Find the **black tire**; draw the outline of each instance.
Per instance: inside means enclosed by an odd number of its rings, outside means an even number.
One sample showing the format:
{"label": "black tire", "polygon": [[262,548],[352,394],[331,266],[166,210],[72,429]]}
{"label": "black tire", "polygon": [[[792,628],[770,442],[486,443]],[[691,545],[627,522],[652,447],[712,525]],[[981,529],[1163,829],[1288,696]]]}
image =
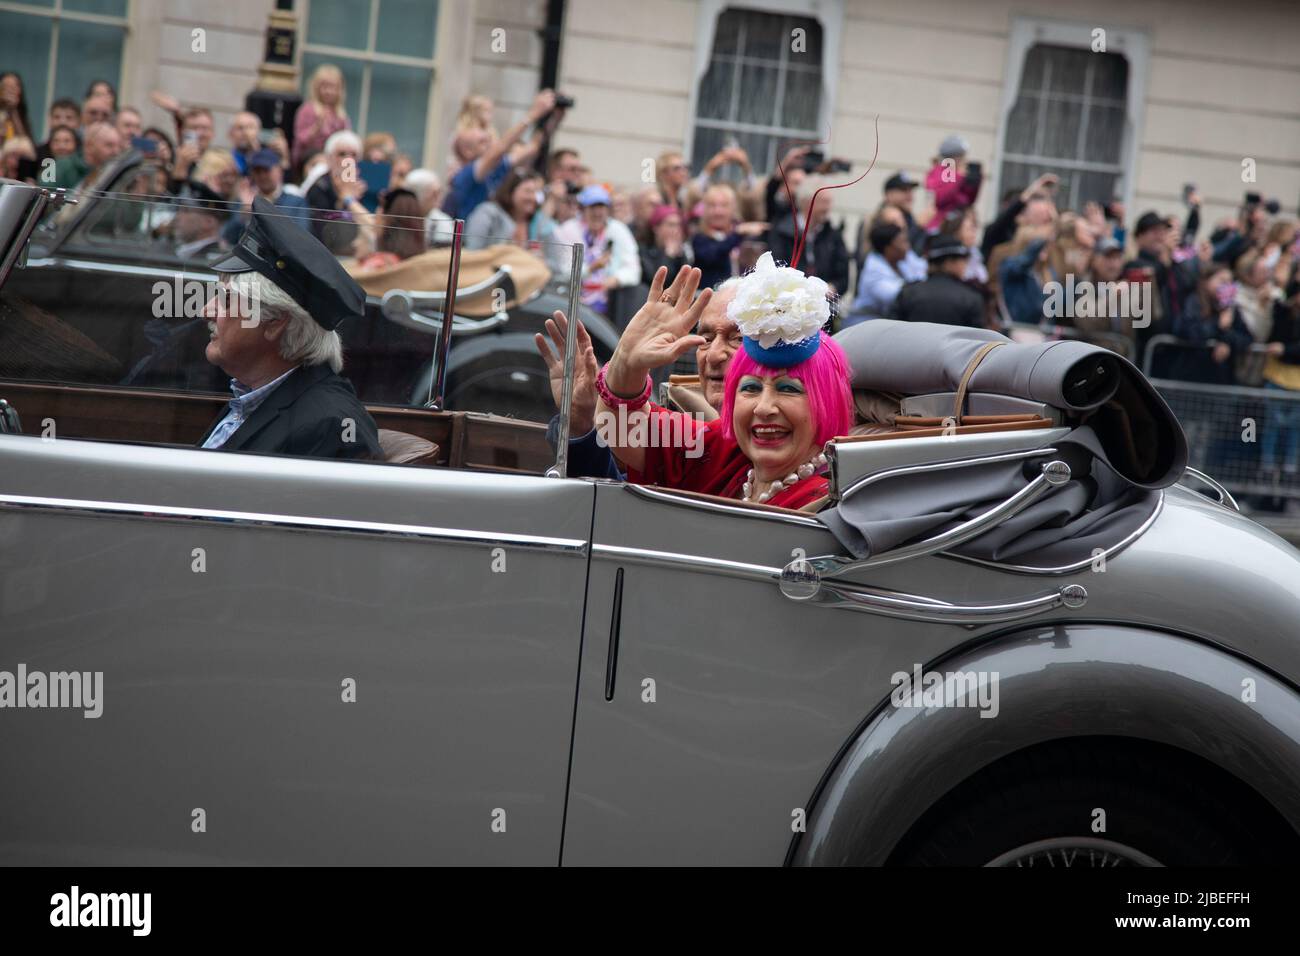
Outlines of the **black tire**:
{"label": "black tire", "polygon": [[[960,785],[923,816],[891,856],[891,864],[915,866],[1228,866],[1293,862],[1298,837],[1269,804],[1220,769],[1183,753],[1155,745],[1116,739],[1093,738],[1035,747],[1001,760]],[[1105,832],[1093,831],[1094,809],[1105,810]]]}

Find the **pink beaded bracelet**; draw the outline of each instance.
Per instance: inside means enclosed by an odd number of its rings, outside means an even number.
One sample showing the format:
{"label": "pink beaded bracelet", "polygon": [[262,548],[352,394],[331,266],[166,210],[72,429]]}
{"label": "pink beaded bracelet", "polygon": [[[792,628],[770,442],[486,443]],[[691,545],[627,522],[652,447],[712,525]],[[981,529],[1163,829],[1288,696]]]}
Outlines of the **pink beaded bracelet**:
{"label": "pink beaded bracelet", "polygon": [[625,398],[617,395],[610,390],[606,382],[606,372],[609,366],[607,362],[599,371],[596,378],[596,390],[602,401],[609,407],[627,406],[630,410],[639,408],[647,403],[651,396],[653,387],[651,377],[647,374],[645,387],[639,395],[631,398]]}

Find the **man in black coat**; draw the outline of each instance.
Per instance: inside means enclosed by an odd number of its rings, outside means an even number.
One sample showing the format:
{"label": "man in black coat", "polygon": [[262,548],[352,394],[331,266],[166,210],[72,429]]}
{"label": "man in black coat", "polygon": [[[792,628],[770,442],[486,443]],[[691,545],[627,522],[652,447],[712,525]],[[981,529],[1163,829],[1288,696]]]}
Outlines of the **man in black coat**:
{"label": "man in black coat", "polygon": [[962,280],[971,251],[954,236],[937,234],[930,237],[927,247],[929,274],[925,280],[904,285],[893,303],[890,317],[906,321],[938,323],[981,328],[985,327],[983,295]]}
{"label": "man in black coat", "polygon": [[347,317],[360,318],[364,311],[365,294],[323,245],[258,196],[247,229],[229,258],[212,266],[224,275],[218,293],[206,306],[212,330],[205,357],[232,377],[231,387],[235,396],[201,441],[203,448],[327,458],[382,459],[375,423],[341,372],[343,361],[341,340],[336,329]]}

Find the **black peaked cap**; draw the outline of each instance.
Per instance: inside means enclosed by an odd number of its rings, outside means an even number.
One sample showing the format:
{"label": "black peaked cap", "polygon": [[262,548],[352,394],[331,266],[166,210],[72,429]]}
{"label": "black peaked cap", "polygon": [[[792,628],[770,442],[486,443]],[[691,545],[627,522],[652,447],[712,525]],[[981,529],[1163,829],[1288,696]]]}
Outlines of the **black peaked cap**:
{"label": "black peaked cap", "polygon": [[271,203],[259,195],[253,201],[250,221],[230,256],[212,266],[215,271],[229,273],[258,271],[292,298],[324,329],[333,330],[350,317],[361,317],[364,313],[365,293],[329,250],[291,217],[284,215]]}

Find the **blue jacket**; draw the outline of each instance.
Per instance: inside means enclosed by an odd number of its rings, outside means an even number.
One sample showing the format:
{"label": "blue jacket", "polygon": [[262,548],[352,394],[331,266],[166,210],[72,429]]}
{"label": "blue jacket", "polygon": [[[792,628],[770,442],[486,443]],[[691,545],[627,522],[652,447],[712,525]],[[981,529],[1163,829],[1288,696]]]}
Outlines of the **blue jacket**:
{"label": "blue jacket", "polygon": [[[627,480],[625,474],[621,472],[614,456],[608,446],[603,445],[598,441],[597,431],[594,429],[585,435],[570,439],[567,477],[578,477],[606,478],[621,481]],[[560,428],[560,417],[558,413],[549,422],[546,435],[548,441],[553,449],[557,448]]]}
{"label": "blue jacket", "polygon": [[1039,239],[1030,243],[1021,254],[1009,257],[1002,262],[999,269],[999,279],[1004,302],[1012,320],[1018,323],[1037,325],[1043,322],[1045,295],[1042,283],[1033,270],[1047,240]]}
{"label": "blue jacket", "polygon": [[868,319],[886,317],[905,282],[923,281],[927,276],[928,269],[924,261],[909,249],[908,255],[898,263],[897,270],[889,265],[883,256],[873,251],[867,257],[859,277],[857,292],[850,315],[842,322],[843,326],[847,327]]}

